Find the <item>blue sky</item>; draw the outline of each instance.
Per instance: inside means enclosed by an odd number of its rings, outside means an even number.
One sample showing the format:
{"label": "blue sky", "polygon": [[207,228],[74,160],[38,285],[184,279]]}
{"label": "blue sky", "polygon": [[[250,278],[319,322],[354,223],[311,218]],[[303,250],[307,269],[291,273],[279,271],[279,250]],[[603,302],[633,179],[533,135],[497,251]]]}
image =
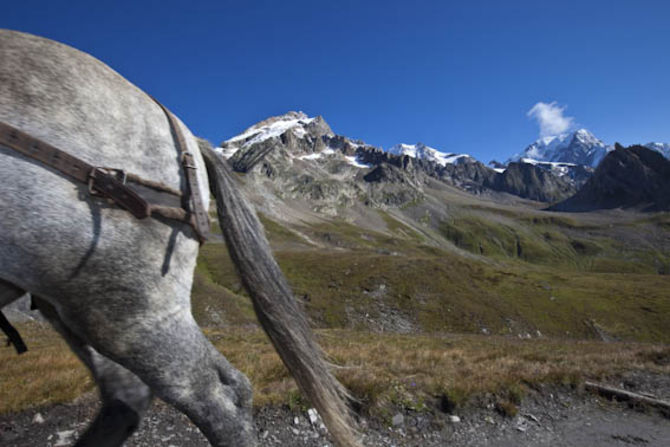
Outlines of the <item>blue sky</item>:
{"label": "blue sky", "polygon": [[291,110],[324,116],[335,132],[386,148],[396,143],[421,141],[446,152],[467,152],[484,161],[502,159],[521,150],[540,135],[538,125],[527,113],[537,102],[556,103],[576,127],[586,127],[609,144],[670,140],[670,1],[540,1],[332,1],[255,1],[67,2],[26,0],[3,7],[0,27],[20,30],[59,40],[94,55],[174,110],[198,134],[217,144],[259,120]]}

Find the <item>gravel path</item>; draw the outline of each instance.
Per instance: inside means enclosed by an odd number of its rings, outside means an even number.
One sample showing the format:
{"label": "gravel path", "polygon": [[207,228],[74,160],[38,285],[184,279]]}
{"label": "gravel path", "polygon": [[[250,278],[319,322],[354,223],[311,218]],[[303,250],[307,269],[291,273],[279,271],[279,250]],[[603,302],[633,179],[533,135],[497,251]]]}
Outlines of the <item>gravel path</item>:
{"label": "gravel path", "polygon": [[[440,446],[559,447],[563,446],[606,447],[629,446],[670,447],[670,418],[656,410],[633,408],[624,403],[611,402],[587,393],[563,389],[545,387],[528,393],[515,418],[505,417],[498,414],[490,404],[455,415],[448,415],[441,412],[427,413],[398,412],[386,423],[363,420],[364,445],[372,447],[383,446],[412,446],[432,447]],[[61,405],[0,417],[0,445],[8,447],[69,446],[96,412],[97,402],[89,395],[71,404]],[[310,420],[309,414],[295,414],[284,408],[265,408],[256,413],[256,427],[261,446],[290,446],[319,447],[332,446],[318,420]],[[139,430],[126,445],[130,447],[208,447],[208,443],[194,426],[182,415],[161,402],[156,402]],[[660,397],[668,398],[670,394],[670,377],[648,376],[635,376],[614,385],[640,388],[640,380]]]}

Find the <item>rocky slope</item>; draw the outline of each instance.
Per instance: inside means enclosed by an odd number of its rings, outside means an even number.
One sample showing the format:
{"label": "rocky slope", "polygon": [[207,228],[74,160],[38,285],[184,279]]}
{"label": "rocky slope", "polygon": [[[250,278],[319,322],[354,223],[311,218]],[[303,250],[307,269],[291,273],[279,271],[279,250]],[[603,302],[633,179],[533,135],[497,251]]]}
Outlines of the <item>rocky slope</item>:
{"label": "rocky slope", "polygon": [[589,166],[572,163],[558,162],[547,162],[524,158],[519,161],[519,163],[531,164],[545,171],[550,172],[575,188],[575,190],[579,189],[592,176],[595,169]]}
{"label": "rocky slope", "polygon": [[660,153],[666,158],[670,159],[670,143],[651,142],[644,145],[644,146]]}
{"label": "rocky slope", "polygon": [[670,210],[670,161],[660,153],[642,146],[633,146],[626,148],[616,144],[616,149],[608,154],[598,167],[593,176],[575,195],[551,208],[560,211],[587,211],[601,209],[624,208],[632,208],[648,211]]}
{"label": "rocky slope", "polygon": [[311,210],[336,215],[338,207],[352,206],[359,203],[374,207],[399,206],[425,199],[425,183],[429,177],[445,184],[476,194],[492,191],[503,192],[534,200],[553,202],[565,198],[574,192],[568,181],[561,179],[558,171],[530,165],[504,173],[494,170],[465,154],[444,153],[420,143],[413,145],[399,144],[387,151],[368,145],[364,142],[335,134],[321,117],[311,118],[300,112],[290,112],[284,115],[273,117],[252,126],[241,134],[222,143],[219,152],[229,160],[234,170],[241,173],[253,184],[254,190],[279,207],[279,202],[289,199],[307,201]]}
{"label": "rocky slope", "polygon": [[554,175],[551,171],[531,163],[517,162],[511,162],[504,171],[496,176],[495,181],[495,189],[499,191],[504,191],[522,197],[543,202],[554,202],[570,196],[576,192],[575,183],[565,179],[562,176]]}
{"label": "rocky slope", "polygon": [[373,198],[378,197],[376,184],[367,182],[362,178],[371,167],[359,161],[356,155],[358,144],[348,139],[336,136],[322,117],[310,118],[300,112],[290,112],[284,115],[270,118],[251,127],[242,134],[223,142],[219,150],[222,155],[227,158],[235,171],[245,174],[245,179],[248,186],[264,199],[268,207],[282,208],[289,200],[302,200],[307,208],[327,214],[336,212],[337,207],[350,206],[358,202],[366,195]]}

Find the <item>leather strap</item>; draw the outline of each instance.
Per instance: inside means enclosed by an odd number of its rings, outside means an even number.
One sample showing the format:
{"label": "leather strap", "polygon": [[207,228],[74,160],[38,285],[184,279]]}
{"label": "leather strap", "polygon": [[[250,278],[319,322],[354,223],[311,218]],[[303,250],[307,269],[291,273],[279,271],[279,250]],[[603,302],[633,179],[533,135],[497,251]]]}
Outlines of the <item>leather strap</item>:
{"label": "leather strap", "polygon": [[39,140],[24,132],[14,127],[0,121],[0,143],[17,151],[28,157],[32,158],[45,164],[83,183],[88,183],[89,176],[94,168],[93,166],[80,159],[70,155],[43,141]]}
{"label": "leather strap", "polygon": [[108,198],[131,213],[135,217],[140,220],[151,216],[150,204],[130,188],[125,185],[125,178],[123,182],[118,179],[106,169],[102,168],[94,168],[89,175],[89,188],[92,193],[98,193]]}
{"label": "leather strap", "polygon": [[[200,243],[204,243],[209,233],[209,218],[199,189],[193,156],[187,149],[186,140],[174,115],[158,101],[154,99],[166,115],[173,134],[187,182],[185,194],[157,182],[143,179],[133,174],[128,174],[122,170],[94,166],[22,131],[6,123],[0,122],[0,144],[53,168],[80,182],[87,184],[92,195],[100,195],[112,201],[129,212],[138,219],[144,219],[152,215],[159,215],[170,219],[188,223],[192,226]],[[151,204],[126,184],[128,179],[135,183],[166,193],[181,197],[182,208],[171,207],[158,204]]]}
{"label": "leather strap", "polygon": [[161,108],[167,117],[174,136],[176,145],[179,152],[182,165],[187,182],[187,192],[182,197],[182,207],[192,213],[194,228],[202,244],[206,240],[210,230],[208,213],[204,206],[198,183],[196,171],[196,166],[192,154],[188,151],[186,141],[183,133],[175,116],[161,103],[152,97],[152,98]]}
{"label": "leather strap", "polygon": [[89,185],[89,190],[110,199],[133,214],[137,218],[142,219],[150,216],[149,204],[123,182],[119,181],[108,169],[93,166],[82,160],[67,153],[16,128],[0,121],[0,143],[49,166],[79,181]]}

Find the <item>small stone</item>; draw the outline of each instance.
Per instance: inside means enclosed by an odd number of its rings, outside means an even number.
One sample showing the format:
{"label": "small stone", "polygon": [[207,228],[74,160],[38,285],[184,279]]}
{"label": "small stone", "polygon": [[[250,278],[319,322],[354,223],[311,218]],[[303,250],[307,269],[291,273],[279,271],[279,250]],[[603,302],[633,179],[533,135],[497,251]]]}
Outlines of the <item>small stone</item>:
{"label": "small stone", "polygon": [[45,421],[42,415],[39,412],[35,414],[32,420],[33,423],[41,424],[45,422]]}
{"label": "small stone", "polygon": [[392,418],[392,425],[395,427],[402,425],[404,422],[404,417],[402,414],[398,413]]}
{"label": "small stone", "polygon": [[310,423],[314,426],[318,423],[319,417],[318,413],[317,412],[314,408],[310,408],[307,412]]}
{"label": "small stone", "polygon": [[523,416],[519,416],[518,418],[517,416],[515,427],[518,431],[522,432],[526,432],[528,430],[528,426],[527,421]]}
{"label": "small stone", "polygon": [[459,416],[455,415],[449,415],[449,421],[452,423],[459,423],[461,420]]}
{"label": "small stone", "polygon": [[67,446],[71,444],[72,440],[73,437],[75,433],[74,430],[66,430],[58,432],[56,434],[58,438],[55,443],[53,447]]}
{"label": "small stone", "polygon": [[531,420],[536,423],[540,424],[540,422],[538,418],[532,414],[528,413],[524,413],[523,416],[528,419]]}
{"label": "small stone", "polygon": [[486,416],[484,420],[486,420],[484,421],[490,424],[495,424],[495,423],[494,419],[490,416]]}
{"label": "small stone", "polygon": [[299,425],[300,421],[298,417],[294,417],[294,425]]}

